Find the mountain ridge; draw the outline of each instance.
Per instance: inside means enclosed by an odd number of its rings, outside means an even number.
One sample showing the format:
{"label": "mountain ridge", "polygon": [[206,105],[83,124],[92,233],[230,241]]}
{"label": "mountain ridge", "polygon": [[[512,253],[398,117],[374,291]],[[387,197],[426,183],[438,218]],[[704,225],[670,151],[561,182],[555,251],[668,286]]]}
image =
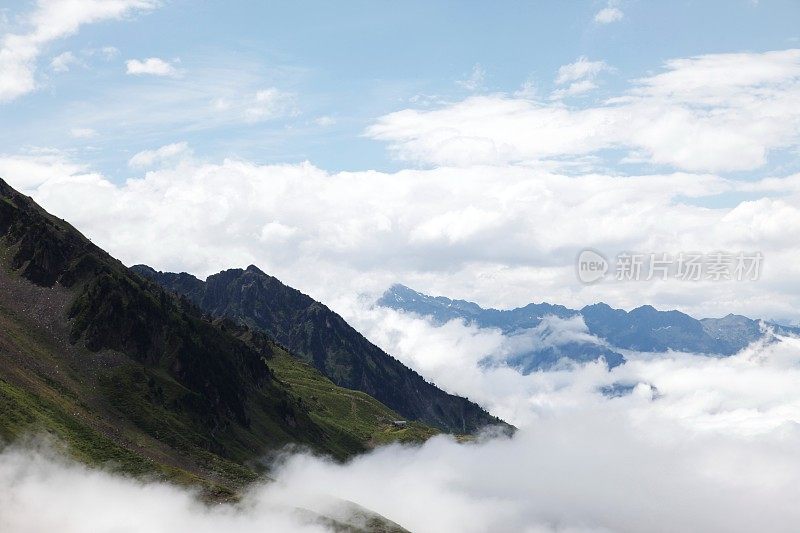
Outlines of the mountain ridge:
{"label": "mountain ridge", "polygon": [[459,433],[472,433],[488,425],[506,425],[469,400],[444,392],[370,342],[353,328],[340,316],[321,303],[251,265],[245,269],[229,269],[210,276],[204,281],[185,273],[159,272],[146,265],[133,265],[133,270],[186,297],[212,316],[229,318],[264,332],[317,369],[338,385],[367,393],[411,420],[418,420],[445,431]]}
{"label": "mountain ridge", "polygon": [[650,352],[680,351],[726,356],[736,353],[751,343],[768,337],[765,327],[779,334],[800,334],[800,328],[791,327],[731,314],[721,318],[696,319],[677,310],[660,311],[647,303],[628,311],[613,308],[604,302],[587,305],[580,309],[571,309],[561,305],[546,303],[532,303],[518,308],[503,310],[482,307],[475,303],[464,300],[453,300],[443,296],[430,296],[400,284],[394,284],[377,300],[376,305],[429,317],[438,325],[456,318],[484,328],[498,328],[505,334],[515,334],[540,327],[545,318],[554,317],[564,320],[579,318],[585,323],[587,333],[595,337],[595,341],[566,344],[555,351],[541,350],[514,355],[507,361],[524,372],[551,367],[558,355],[579,362],[602,358],[612,367],[624,362],[624,357],[616,350],[632,350]]}

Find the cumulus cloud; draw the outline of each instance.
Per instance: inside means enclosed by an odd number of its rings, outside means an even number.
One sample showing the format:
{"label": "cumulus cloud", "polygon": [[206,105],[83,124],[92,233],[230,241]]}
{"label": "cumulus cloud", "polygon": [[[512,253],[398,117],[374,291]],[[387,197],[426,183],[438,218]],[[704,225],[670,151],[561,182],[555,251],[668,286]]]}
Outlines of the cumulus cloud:
{"label": "cumulus cloud", "polygon": [[[502,164],[594,154],[607,149],[621,148],[629,150],[629,159],[693,171],[735,171],[759,168],[765,164],[771,151],[790,150],[799,146],[800,49],[762,53],[714,54],[667,61],[661,73],[633,81],[627,91],[596,106],[579,108],[566,107],[559,103],[543,104],[524,97],[503,95],[475,96],[430,110],[406,109],[383,116],[366,131],[372,138],[387,141],[395,154],[402,159],[437,165]],[[563,83],[578,75],[584,76],[557,96],[589,90],[593,85],[587,76],[602,66],[579,61],[558,74]]]}
{"label": "cumulus cloud", "polygon": [[36,62],[49,43],[76,33],[82,25],[89,24],[111,19],[117,19],[154,8],[159,3],[155,0],[39,0],[34,10],[25,16],[19,33],[7,33],[0,38],[0,102],[9,101],[35,90],[37,86],[35,76]]}
{"label": "cumulus cloud", "polygon": [[130,75],[143,75],[166,76],[176,76],[178,72],[174,65],[167,61],[156,57],[152,57],[141,60],[133,59],[126,61],[126,73]]}
{"label": "cumulus cloud", "polygon": [[[189,271],[202,276],[227,268],[254,264],[327,303],[357,293],[377,294],[398,280],[426,292],[470,299],[487,306],[516,306],[543,300],[575,307],[602,301],[627,309],[648,303],[667,309],[676,308],[700,316],[721,316],[733,312],[764,318],[797,317],[800,287],[790,281],[800,278],[800,266],[792,259],[800,252],[791,228],[800,227],[800,187],[796,178],[741,184],[714,176],[679,173],[622,177],[594,174],[571,176],[537,167],[485,167],[406,170],[398,173],[364,172],[329,173],[310,164],[260,165],[238,159],[204,163],[192,159],[186,143],[175,143],[131,157],[131,168],[157,167],[141,177],[117,184],[58,153],[0,157],[0,174],[128,264],[143,262],[161,269]],[[605,282],[586,287],[575,278],[575,256],[588,245],[612,255],[625,250],[673,253],[684,251],[760,251],[765,256],[761,279],[753,282]],[[728,207],[711,208],[694,205],[708,196],[758,187],[762,189]]]}

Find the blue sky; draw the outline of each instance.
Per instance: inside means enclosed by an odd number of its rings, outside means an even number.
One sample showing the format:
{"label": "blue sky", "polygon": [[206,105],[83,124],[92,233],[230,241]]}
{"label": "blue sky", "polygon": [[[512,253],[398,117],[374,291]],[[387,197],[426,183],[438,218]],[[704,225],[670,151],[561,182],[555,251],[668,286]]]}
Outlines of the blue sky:
{"label": "blue sky", "polygon": [[[578,308],[601,300],[626,309],[648,303],[705,317],[733,312],[800,323],[800,248],[795,237],[800,228],[800,4],[795,1],[650,2],[626,0],[571,2],[191,2],[183,0],[41,0],[0,4],[0,176],[70,222],[122,261],[203,275],[252,263],[343,311],[358,294],[378,294],[396,281],[427,293],[474,300],[486,306],[509,307],[543,300]],[[763,276],[752,283],[578,283],[574,258],[587,246],[605,253],[759,252],[765,257]]]}
{"label": "blue sky", "polygon": [[[133,153],[179,141],[188,141],[195,153],[209,158],[240,157],[263,163],[310,161],[327,170],[397,170],[405,166],[388,154],[385,144],[363,136],[365,130],[377,117],[404,108],[462,99],[470,94],[518,91],[527,81],[542,99],[553,89],[557,69],[582,57],[608,64],[592,94],[566,100],[566,105],[584,107],[618,92],[631,80],[657,70],[668,59],[710,53],[778,50],[797,43],[800,4],[790,1],[621,2],[614,4],[625,16],[609,25],[593,21],[605,2],[235,2],[169,0],[152,9],[130,12],[124,20],[106,20],[82,26],[78,33],[47,43],[37,61],[37,90],[0,106],[0,145],[7,154],[43,147],[72,151],[76,157],[117,181],[132,175],[126,163]],[[205,121],[194,108],[210,105],[216,91],[246,93],[272,87],[290,96],[285,109],[272,118],[251,122]],[[158,57],[174,64],[180,73],[177,78],[126,75],[125,60]],[[30,2],[2,2],[6,31],[25,29],[24,17],[36,7]],[[55,72],[47,63],[62,53],[72,53],[77,61],[64,72]],[[477,67],[484,74],[472,91],[457,82],[469,79]],[[71,129],[93,129],[97,134],[91,138],[71,138]],[[118,51],[107,59],[98,50],[111,46]]]}

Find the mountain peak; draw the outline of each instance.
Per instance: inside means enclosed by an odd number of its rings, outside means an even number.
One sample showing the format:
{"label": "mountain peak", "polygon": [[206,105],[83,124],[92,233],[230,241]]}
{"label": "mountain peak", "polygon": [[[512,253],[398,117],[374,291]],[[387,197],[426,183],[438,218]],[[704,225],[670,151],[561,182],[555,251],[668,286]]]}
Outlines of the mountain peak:
{"label": "mountain peak", "polygon": [[599,302],[587,305],[582,308],[582,311],[587,310],[615,310],[610,305],[604,302]]}
{"label": "mountain peak", "polygon": [[131,270],[147,277],[155,276],[158,272],[153,268],[145,264],[135,264],[130,267]]}
{"label": "mountain peak", "polygon": [[248,272],[261,275],[268,275],[256,266],[252,264],[250,264],[244,271]]}
{"label": "mountain peak", "polygon": [[10,191],[14,191],[13,190],[7,182],[1,177],[0,178],[0,194],[4,196],[8,195]]}

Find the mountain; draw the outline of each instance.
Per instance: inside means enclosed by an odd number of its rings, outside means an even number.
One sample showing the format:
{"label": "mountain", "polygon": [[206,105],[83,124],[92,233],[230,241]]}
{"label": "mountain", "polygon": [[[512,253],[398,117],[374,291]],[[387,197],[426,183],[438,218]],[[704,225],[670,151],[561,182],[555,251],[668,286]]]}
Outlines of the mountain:
{"label": "mountain", "polygon": [[722,318],[705,318],[700,320],[705,332],[717,342],[728,346],[731,353],[752,342],[765,337],[764,326],[771,328],[777,333],[790,335],[798,333],[797,328],[788,327],[752,319],[739,315],[730,314]]}
{"label": "mountain", "polygon": [[560,305],[542,304],[529,304],[524,307],[508,310],[485,309],[474,303],[463,300],[454,300],[441,296],[428,296],[400,284],[395,284],[386,291],[378,301],[378,305],[430,317],[439,325],[453,319],[462,319],[485,328],[498,328],[507,333],[536,327],[544,316],[555,316],[561,318],[573,317],[577,312]]}
{"label": "mountain", "polygon": [[407,419],[419,421],[447,432],[473,433],[486,425],[504,424],[471,401],[444,392],[370,342],[353,328],[340,316],[322,304],[251,265],[246,269],[230,269],[208,277],[205,281],[185,273],[158,272],[144,265],[135,265],[132,269],[168,289],[184,296],[213,317],[225,317],[255,330],[262,331],[321,372],[338,386],[361,391],[375,398]]}
{"label": "mountain", "polygon": [[629,312],[611,307],[603,303],[599,303],[585,307],[579,311],[590,333],[608,341],[613,346],[640,351],[661,352],[669,350],[730,355],[745,346],[734,346],[727,343],[718,341],[708,334],[700,321],[678,311],[659,311],[649,305],[641,306]]}
{"label": "mountain", "polygon": [[342,460],[380,443],[397,440],[420,442],[437,431],[418,422],[394,427],[400,415],[366,394],[339,387],[262,333],[223,319],[210,319],[193,304],[132,271],[85,238],[69,224],[53,216],[0,180],[0,427],[0,438],[7,443],[31,433],[47,433],[62,441],[76,458],[91,464],[106,464],[130,473],[155,475],[179,482],[203,485],[211,498],[227,498],[260,473],[259,460],[265,453],[293,443]]}
{"label": "mountain", "polygon": [[449,320],[458,319],[483,328],[498,328],[507,335],[518,336],[525,332],[533,333],[531,339],[547,339],[549,330],[554,328],[554,318],[566,321],[581,319],[586,327],[584,334],[578,333],[551,343],[532,342],[532,349],[519,351],[509,357],[506,361],[525,373],[554,365],[561,358],[582,362],[603,358],[611,368],[624,362],[624,357],[615,350],[631,350],[653,352],[676,351],[702,353],[727,356],[735,353],[754,341],[773,338],[773,333],[787,335],[800,335],[800,329],[734,315],[718,319],[708,318],[699,320],[679,311],[659,311],[648,304],[629,311],[613,308],[604,303],[590,305],[578,310],[548,303],[532,304],[509,310],[485,309],[472,302],[422,294],[402,285],[395,284],[378,299],[378,305],[431,318],[436,323],[441,324]]}
{"label": "mountain", "polygon": [[624,363],[625,357],[600,340],[576,331],[564,336],[561,326],[580,314],[563,306],[546,303],[536,304],[532,303],[520,308],[509,310],[485,309],[474,303],[463,300],[454,300],[441,296],[431,296],[420,293],[403,285],[395,284],[380,297],[377,305],[428,317],[439,326],[454,318],[484,328],[496,328],[502,330],[515,348],[502,360],[524,374],[539,370],[552,368],[564,361],[585,362],[603,359],[610,369]]}

